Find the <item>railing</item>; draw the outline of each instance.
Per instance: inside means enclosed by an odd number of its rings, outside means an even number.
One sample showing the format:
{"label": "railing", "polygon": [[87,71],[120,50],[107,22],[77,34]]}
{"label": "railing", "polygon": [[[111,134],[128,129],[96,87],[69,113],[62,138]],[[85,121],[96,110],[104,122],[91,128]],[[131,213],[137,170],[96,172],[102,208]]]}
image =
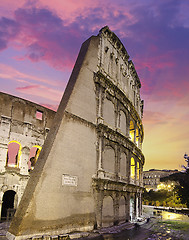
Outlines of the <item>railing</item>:
{"label": "railing", "polygon": [[129,183],[135,185],[135,179],[131,178],[130,179]]}
{"label": "railing", "polygon": [[116,177],[115,173],[105,172],[104,173],[104,178],[116,181]]}
{"label": "railing", "polygon": [[126,183],[128,183],[128,178],[124,176],[120,175],[119,176],[119,181]]}

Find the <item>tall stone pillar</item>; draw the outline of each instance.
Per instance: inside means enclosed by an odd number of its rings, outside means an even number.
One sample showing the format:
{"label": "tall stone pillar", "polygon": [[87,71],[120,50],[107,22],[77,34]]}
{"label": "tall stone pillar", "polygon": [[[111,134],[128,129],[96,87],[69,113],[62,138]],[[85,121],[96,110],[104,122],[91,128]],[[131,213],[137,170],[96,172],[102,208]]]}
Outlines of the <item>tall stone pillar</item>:
{"label": "tall stone pillar", "polygon": [[25,148],[22,149],[22,153],[20,161],[20,174],[27,175],[28,175],[28,166],[30,151],[30,149],[25,147]]}
{"label": "tall stone pillar", "polygon": [[96,226],[93,227],[97,228],[98,228],[98,229],[102,227],[102,215],[103,199],[103,192],[96,189],[98,188],[97,186],[96,188],[94,191],[95,206],[96,220]]}
{"label": "tall stone pillar", "polygon": [[136,209],[136,215],[135,215],[137,219],[139,216],[139,200],[138,193],[136,193],[135,195],[136,203],[135,201]]}
{"label": "tall stone pillar", "polygon": [[114,214],[114,225],[117,225],[119,222],[119,199],[117,194],[115,194],[115,196],[113,200],[113,204]]}
{"label": "tall stone pillar", "polygon": [[139,196],[139,215],[140,217],[143,213],[142,208],[142,193],[140,191]]}
{"label": "tall stone pillar", "polygon": [[126,198],[125,212],[126,216],[126,222],[130,221],[130,193],[128,192],[127,191]]}
{"label": "tall stone pillar", "polygon": [[8,145],[1,144],[0,147],[0,172],[4,172],[5,170],[5,169],[7,158]]}

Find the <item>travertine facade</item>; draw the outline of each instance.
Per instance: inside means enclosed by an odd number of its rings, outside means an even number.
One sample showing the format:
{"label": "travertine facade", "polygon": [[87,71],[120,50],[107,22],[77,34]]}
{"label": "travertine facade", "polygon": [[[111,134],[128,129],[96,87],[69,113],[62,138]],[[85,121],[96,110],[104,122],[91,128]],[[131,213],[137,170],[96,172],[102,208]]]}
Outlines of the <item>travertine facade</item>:
{"label": "travertine facade", "polygon": [[17,207],[29,178],[29,169],[32,166],[29,163],[31,155],[31,149],[41,149],[54,117],[55,112],[39,105],[4,93],[0,93],[0,205],[1,221],[7,218],[7,210],[10,209],[14,211]]}
{"label": "travertine facade", "polygon": [[98,36],[93,36],[83,43],[80,52],[50,131],[46,139],[42,150],[11,225],[7,236],[10,238],[23,239],[37,235],[58,235],[78,230],[90,230],[104,226],[109,226],[125,221],[134,221],[141,215],[142,173],[144,162],[144,157],[141,150],[143,138],[142,114],[143,104],[140,98],[140,90],[141,84],[132,62],[128,60],[129,56],[122,43],[115,34],[106,27],[100,31]]}

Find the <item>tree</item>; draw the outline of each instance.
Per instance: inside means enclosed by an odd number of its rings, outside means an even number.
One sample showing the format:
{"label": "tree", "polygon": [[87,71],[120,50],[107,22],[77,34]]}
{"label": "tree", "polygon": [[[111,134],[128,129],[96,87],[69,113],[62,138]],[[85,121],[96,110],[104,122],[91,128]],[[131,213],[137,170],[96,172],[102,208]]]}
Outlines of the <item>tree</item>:
{"label": "tree", "polygon": [[161,179],[161,181],[167,181],[169,180],[174,181],[178,184],[176,184],[174,190],[180,198],[182,203],[187,205],[188,209],[189,207],[189,169],[185,169],[187,170],[185,172],[181,172],[170,175]]}

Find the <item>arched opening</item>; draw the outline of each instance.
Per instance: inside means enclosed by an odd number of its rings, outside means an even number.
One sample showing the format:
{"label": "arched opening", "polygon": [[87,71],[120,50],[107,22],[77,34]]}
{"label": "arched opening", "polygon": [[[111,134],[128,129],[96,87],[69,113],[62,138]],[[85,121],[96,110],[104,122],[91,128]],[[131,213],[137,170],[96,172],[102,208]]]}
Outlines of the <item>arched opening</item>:
{"label": "arched opening", "polygon": [[106,146],[104,151],[103,158],[103,167],[105,171],[113,173],[115,172],[115,153],[114,149],[110,146]]}
{"label": "arched opening", "polygon": [[135,142],[134,141],[135,132],[134,125],[133,121],[130,121],[130,135],[129,133],[131,141]]}
{"label": "arched opening", "polygon": [[106,124],[112,127],[115,127],[115,115],[114,106],[113,102],[109,100],[106,97],[104,100],[103,115],[104,120],[105,124]]}
{"label": "arched opening", "polygon": [[7,220],[11,220],[15,212],[14,203],[15,196],[16,192],[12,190],[9,190],[5,192],[3,196],[2,202],[1,219],[2,221]]}
{"label": "arched opening", "polygon": [[133,181],[135,178],[135,160],[132,156],[131,161],[131,167],[130,176]]}
{"label": "arched opening", "polygon": [[139,147],[140,141],[139,135],[139,131],[137,127],[136,132],[136,143],[137,147]]}
{"label": "arched opening", "polygon": [[125,177],[126,177],[126,161],[127,163],[126,154],[123,152],[122,151],[120,158],[120,174]]}
{"label": "arched opening", "polygon": [[19,165],[19,163],[21,155],[21,150],[22,148],[20,143],[16,141],[11,141],[10,143],[9,141],[7,153],[6,166],[9,167],[18,167]]}
{"label": "arched opening", "polygon": [[122,196],[119,201],[119,222],[125,222],[126,220],[126,213],[125,204],[126,206],[125,198],[126,197]]}
{"label": "arched opening", "polygon": [[41,147],[37,145],[33,146],[30,150],[30,152],[28,166],[28,171],[33,170],[38,158],[41,151],[42,147]]}
{"label": "arched opening", "polygon": [[122,133],[126,135],[126,116],[124,112],[122,111],[120,111],[120,129]]}
{"label": "arched opening", "polygon": [[112,197],[108,196],[109,197],[105,197],[103,201],[102,217],[102,227],[106,227],[111,226],[114,224],[114,216],[113,205],[113,201]]}
{"label": "arched opening", "polygon": [[140,176],[140,165],[138,161],[137,162],[137,180],[139,180]]}

